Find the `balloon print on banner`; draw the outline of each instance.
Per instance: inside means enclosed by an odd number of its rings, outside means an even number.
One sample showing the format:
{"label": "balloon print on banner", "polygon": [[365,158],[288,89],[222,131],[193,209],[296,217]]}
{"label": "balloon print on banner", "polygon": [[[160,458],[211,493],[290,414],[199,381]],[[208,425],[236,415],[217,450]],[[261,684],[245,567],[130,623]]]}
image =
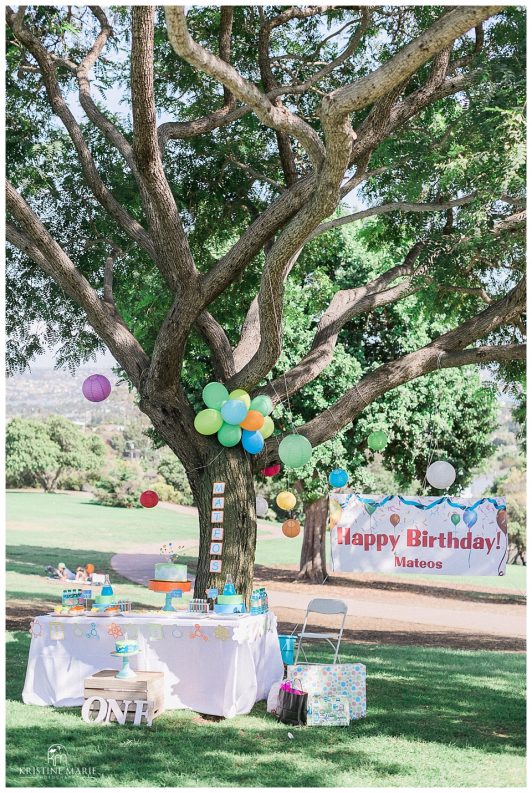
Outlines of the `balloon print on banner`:
{"label": "balloon print on banner", "polygon": [[400,516],[395,513],[390,516],[390,522],[394,528],[398,525],[400,521]]}
{"label": "balloon print on banner", "polygon": [[464,511],[463,516],[463,520],[466,525],[469,529],[473,527],[476,523],[478,518],[478,513],[473,509],[469,508]]}
{"label": "balloon print on banner", "polygon": [[507,534],[507,513],[505,509],[502,509],[497,512],[497,524],[504,534]]}

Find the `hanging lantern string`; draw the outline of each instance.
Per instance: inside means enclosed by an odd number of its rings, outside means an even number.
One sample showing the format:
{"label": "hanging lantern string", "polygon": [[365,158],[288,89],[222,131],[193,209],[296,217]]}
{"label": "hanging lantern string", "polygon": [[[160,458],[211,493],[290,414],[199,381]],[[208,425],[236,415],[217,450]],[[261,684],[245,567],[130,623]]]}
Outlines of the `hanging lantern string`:
{"label": "hanging lantern string", "polygon": [[[436,438],[433,427],[433,421],[435,400],[432,400],[429,416],[429,445],[428,460],[422,486],[423,491],[425,491],[427,484],[427,471],[432,462],[434,454],[436,450]],[[436,371],[441,371],[441,358],[444,351],[441,351],[438,356],[437,363],[437,367]]]}
{"label": "hanging lantern string", "polygon": [[[276,311],[270,272],[267,270],[268,280],[272,302],[272,306],[273,310],[276,329],[279,338],[281,338],[282,326]],[[289,416],[289,419],[293,432],[297,434],[297,430],[294,425],[293,417],[287,383],[286,375],[286,371],[283,370],[283,377],[285,386],[286,398]],[[273,389],[280,403],[284,401],[280,396],[273,384],[273,379],[267,382],[269,382]]]}

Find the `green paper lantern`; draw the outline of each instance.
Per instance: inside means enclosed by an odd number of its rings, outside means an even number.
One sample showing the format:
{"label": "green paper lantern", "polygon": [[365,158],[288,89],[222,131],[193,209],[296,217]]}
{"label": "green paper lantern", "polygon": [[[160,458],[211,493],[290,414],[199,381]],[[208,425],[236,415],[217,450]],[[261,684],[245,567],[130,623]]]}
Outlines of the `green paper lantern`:
{"label": "green paper lantern", "polygon": [[373,431],[368,437],[367,441],[370,448],[375,451],[380,451],[384,449],[388,443],[388,438],[385,432],[381,431]]}
{"label": "green paper lantern", "polygon": [[244,402],[248,410],[250,409],[251,399],[249,395],[245,390],[241,389],[235,389],[230,393],[228,398],[234,400],[238,400]]}
{"label": "green paper lantern", "polygon": [[298,434],[292,434],[284,437],[279,446],[279,456],[282,462],[289,468],[298,468],[304,466],[310,459],[312,455],[312,446],[306,437]]}
{"label": "green paper lantern", "polygon": [[270,416],[265,416],[263,424],[259,431],[264,439],[269,438],[273,434],[274,430],[274,423]]}
{"label": "green paper lantern", "polygon": [[235,446],[240,442],[242,435],[242,429],[237,425],[228,424],[224,422],[219,430],[217,434],[218,440],[223,447],[231,447]]}
{"label": "green paper lantern", "polygon": [[194,426],[197,432],[203,435],[211,435],[216,433],[223,426],[223,420],[219,411],[212,409],[206,409],[199,412],[196,416],[194,422]]}
{"label": "green paper lantern", "polygon": [[259,395],[251,401],[250,409],[255,410],[259,412],[264,416],[268,416],[273,410],[273,404],[271,398],[267,395]]}
{"label": "green paper lantern", "polygon": [[211,382],[206,385],[203,390],[202,395],[203,400],[207,407],[219,411],[225,401],[229,398],[229,394],[224,385],[218,382]]}

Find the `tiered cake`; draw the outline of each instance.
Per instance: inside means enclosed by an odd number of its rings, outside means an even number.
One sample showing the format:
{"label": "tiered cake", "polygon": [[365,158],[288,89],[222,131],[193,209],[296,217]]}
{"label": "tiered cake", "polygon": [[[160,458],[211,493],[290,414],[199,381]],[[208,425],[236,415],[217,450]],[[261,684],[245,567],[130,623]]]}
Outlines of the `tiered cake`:
{"label": "tiered cake", "polygon": [[181,548],[174,548],[171,542],[162,546],[161,553],[167,561],[155,564],[154,578],[148,581],[148,588],[153,591],[163,593],[167,593],[178,590],[183,594],[175,603],[174,610],[183,610],[188,607],[188,603],[191,597],[191,583],[188,579],[187,565],[176,562]]}

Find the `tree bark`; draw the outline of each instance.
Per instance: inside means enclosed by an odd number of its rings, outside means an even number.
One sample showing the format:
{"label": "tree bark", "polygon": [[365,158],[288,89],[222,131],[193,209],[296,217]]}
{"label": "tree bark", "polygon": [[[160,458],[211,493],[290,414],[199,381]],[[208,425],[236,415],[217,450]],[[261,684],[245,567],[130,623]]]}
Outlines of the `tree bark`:
{"label": "tree bark", "polygon": [[[188,473],[189,480],[198,510],[200,528],[198,565],[195,584],[195,597],[205,597],[205,592],[208,587],[217,587],[221,593],[227,573],[231,574],[233,582],[238,593],[243,595],[248,606],[253,584],[254,564],[257,531],[255,505],[255,493],[251,467],[245,453],[238,449],[224,448],[206,468]],[[222,572],[217,574],[209,573],[209,564],[211,559],[221,558],[217,556],[210,556],[210,545],[212,541],[212,531],[211,514],[214,482],[225,482],[224,498]]]}
{"label": "tree bark", "polygon": [[318,500],[305,503],[304,510],[305,517],[304,524],[304,535],[301,553],[299,579],[305,580],[314,583],[322,584],[327,575],[326,562],[326,549],[325,545],[326,535],[326,526],[328,511],[328,497],[324,496]]}

